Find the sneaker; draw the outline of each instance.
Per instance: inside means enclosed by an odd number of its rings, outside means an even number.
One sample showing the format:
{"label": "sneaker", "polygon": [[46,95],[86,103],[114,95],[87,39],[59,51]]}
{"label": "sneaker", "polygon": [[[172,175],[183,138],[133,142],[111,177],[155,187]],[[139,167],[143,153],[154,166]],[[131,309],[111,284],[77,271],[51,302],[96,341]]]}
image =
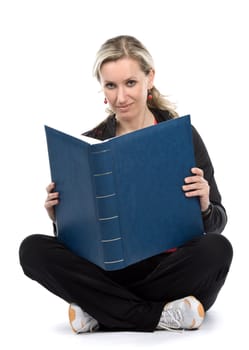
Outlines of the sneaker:
{"label": "sneaker", "polygon": [[77,305],[73,303],[69,305],[69,320],[73,331],[78,334],[81,333],[92,332],[96,331],[99,327],[97,320],[96,320],[87,313],[81,309],[78,305]]}
{"label": "sneaker", "polygon": [[195,329],[199,328],[202,323],[204,319],[205,313],[204,309],[202,305],[194,296],[189,296],[184,298],[170,302],[165,305],[163,310],[161,316],[160,320],[158,324],[157,329],[175,330],[180,329]]}

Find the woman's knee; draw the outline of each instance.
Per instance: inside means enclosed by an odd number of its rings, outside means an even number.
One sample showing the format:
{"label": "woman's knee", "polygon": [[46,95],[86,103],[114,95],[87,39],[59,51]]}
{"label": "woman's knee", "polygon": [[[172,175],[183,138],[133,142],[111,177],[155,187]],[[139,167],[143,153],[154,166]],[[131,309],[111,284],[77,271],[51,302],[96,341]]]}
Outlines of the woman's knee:
{"label": "woman's knee", "polygon": [[34,234],[27,237],[21,242],[19,250],[19,257],[20,263],[23,268],[27,267],[31,265],[36,265],[42,260],[40,259],[44,259],[44,255],[47,249],[47,242],[51,240],[52,237],[47,236],[39,234]]}
{"label": "woman's knee", "polygon": [[193,264],[198,267],[199,270],[208,271],[216,271],[225,268],[227,271],[229,268],[232,260],[233,254],[233,249],[231,244],[227,238],[219,234],[208,234],[200,237],[188,243],[187,247],[189,248],[189,257]]}
{"label": "woman's knee", "polygon": [[230,265],[233,257],[233,250],[232,246],[230,242],[225,236],[218,234],[207,234],[204,238],[202,244],[203,242],[203,254],[205,250],[205,254],[210,254],[210,256],[211,260],[215,263],[225,263],[226,265]]}
{"label": "woman's knee", "polygon": [[206,280],[205,283],[202,283],[202,288],[199,292],[199,297],[203,304],[206,311],[212,306],[216,299],[218,294],[224,283],[227,277],[229,271],[233,256],[233,249],[231,244],[227,238],[222,235],[216,234],[210,234],[205,236],[205,237],[201,243],[202,247],[201,251],[202,257],[202,262],[206,272],[205,276]]}

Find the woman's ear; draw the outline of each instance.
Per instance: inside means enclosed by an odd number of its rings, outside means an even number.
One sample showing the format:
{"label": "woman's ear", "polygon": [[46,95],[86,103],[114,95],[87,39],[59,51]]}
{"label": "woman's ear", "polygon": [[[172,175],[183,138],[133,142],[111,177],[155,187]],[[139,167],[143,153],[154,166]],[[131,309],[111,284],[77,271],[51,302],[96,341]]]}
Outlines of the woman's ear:
{"label": "woman's ear", "polygon": [[148,75],[148,88],[149,90],[153,88],[154,84],[155,71],[152,69],[151,69]]}

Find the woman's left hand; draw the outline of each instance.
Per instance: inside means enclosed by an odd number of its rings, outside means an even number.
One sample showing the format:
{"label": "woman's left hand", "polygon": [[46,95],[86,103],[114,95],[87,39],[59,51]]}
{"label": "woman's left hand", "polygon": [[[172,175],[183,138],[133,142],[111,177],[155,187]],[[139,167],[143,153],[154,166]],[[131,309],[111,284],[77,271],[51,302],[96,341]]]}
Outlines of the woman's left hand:
{"label": "woman's left hand", "polygon": [[207,181],[204,177],[204,173],[202,169],[198,168],[192,168],[191,171],[194,176],[190,176],[185,178],[184,180],[185,184],[181,187],[185,193],[186,197],[192,197],[199,196],[200,200],[201,211],[206,211],[210,203],[209,196],[210,191],[210,187]]}

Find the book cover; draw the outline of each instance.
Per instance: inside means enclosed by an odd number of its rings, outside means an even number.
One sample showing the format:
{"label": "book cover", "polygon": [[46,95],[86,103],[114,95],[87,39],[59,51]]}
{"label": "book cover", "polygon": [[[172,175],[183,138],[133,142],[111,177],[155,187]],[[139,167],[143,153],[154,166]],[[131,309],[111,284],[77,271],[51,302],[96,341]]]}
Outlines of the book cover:
{"label": "book cover", "polygon": [[55,129],[45,126],[46,135],[52,181],[56,182],[56,189],[60,194],[60,203],[56,208],[56,222],[58,237],[67,247],[77,254],[87,259],[105,270],[117,270],[172,248],[178,247],[187,241],[203,233],[203,225],[198,197],[186,198],[182,188],[185,177],[191,175],[191,169],[195,164],[190,116],[185,116],[167,121],[114,138],[92,144],[87,138],[77,138]]}

